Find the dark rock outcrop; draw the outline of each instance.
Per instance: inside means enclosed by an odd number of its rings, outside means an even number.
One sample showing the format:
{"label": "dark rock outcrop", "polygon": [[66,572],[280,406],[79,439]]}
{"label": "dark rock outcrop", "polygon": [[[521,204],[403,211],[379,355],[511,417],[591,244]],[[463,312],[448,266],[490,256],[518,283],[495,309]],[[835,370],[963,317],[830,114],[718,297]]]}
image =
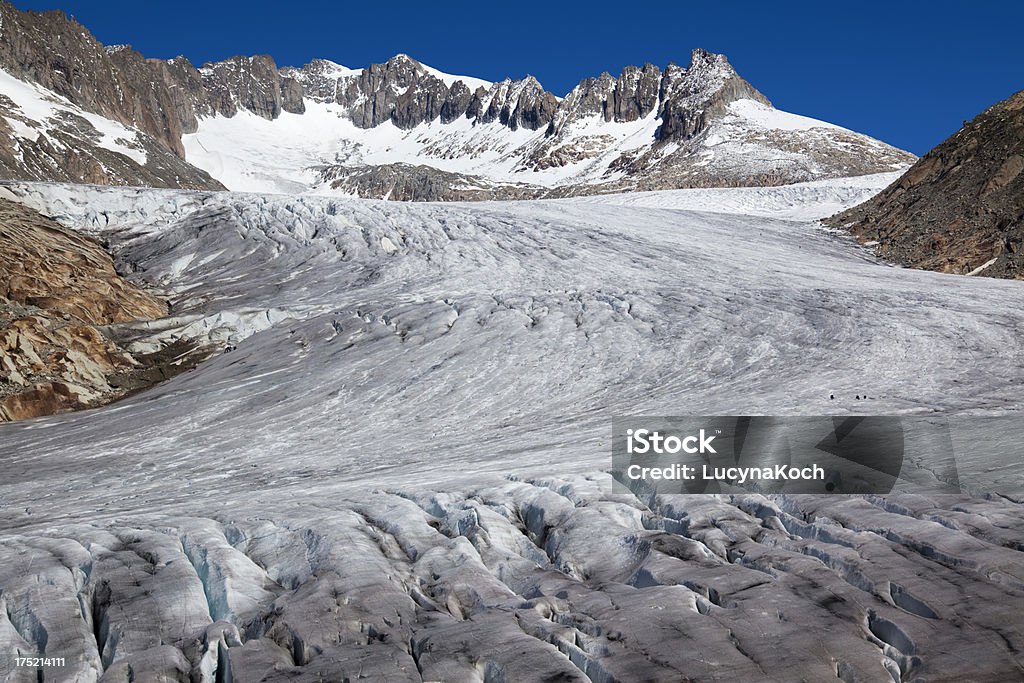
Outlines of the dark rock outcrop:
{"label": "dark rock outcrop", "polygon": [[474,97],[473,93],[466,84],[461,81],[456,81],[449,90],[444,102],[441,107],[440,116],[441,123],[446,124],[453,122],[463,116],[467,116]]}
{"label": "dark rock outcrop", "polygon": [[864,242],[877,242],[877,252],[884,257],[906,265],[945,272],[1019,279],[1024,277],[1024,90],[984,111],[947,140],[925,155],[897,181],[867,202],[829,219],[828,224],[847,229]]}
{"label": "dark rock outcrop", "polygon": [[573,120],[592,115],[601,115],[608,121],[607,103],[612,97],[617,82],[609,73],[605,72],[599,76],[586,78],[568,94],[562,103],[559,119],[560,123],[565,123]]}
{"label": "dark rock outcrop", "polygon": [[[85,118],[65,111],[57,119],[49,121],[49,133],[30,140],[16,135],[6,120],[0,116],[0,178],[28,180],[117,185],[140,185],[162,188],[201,189],[225,189],[207,173],[173,154],[147,135],[139,132],[137,142],[127,145],[146,156],[143,164],[123,154],[98,144],[101,135]],[[10,101],[0,95],[0,114],[18,112]]]}
{"label": "dark rock outcrop", "polygon": [[86,111],[96,113],[146,133],[179,157],[185,156],[180,135],[196,130],[196,117],[219,113],[230,117],[241,107],[265,118],[274,118],[282,111],[300,113],[304,111],[302,86],[292,78],[282,75],[270,56],[236,57],[197,69],[181,56],[169,61],[145,58],[129,46],[102,46],[85,27],[59,11],[21,12],[7,2],[0,2],[0,66],[16,77],[37,83],[62,96]]}
{"label": "dark rock outcrop", "polygon": [[[85,112],[94,113],[140,132],[135,146],[147,156],[144,164],[96,144],[101,135],[85,118],[66,115],[59,121],[25,121],[46,129],[48,134],[16,139],[8,123],[0,118],[0,176],[7,178],[112,184],[132,184],[193,189],[223,189],[222,185],[201,170],[185,163],[181,135],[196,129],[196,115],[208,113],[193,98],[202,91],[197,72],[185,60],[169,62],[148,60],[127,46],[103,47],[85,28],[60,12],[22,12],[5,2],[0,2],[0,67],[17,78],[33,82],[62,97]],[[0,112],[16,119],[23,116],[12,101],[0,101]]]}
{"label": "dark rock outcrop", "polygon": [[404,55],[399,55],[382,64],[373,64],[356,75],[346,78],[343,88],[339,82],[335,101],[347,108],[354,125],[365,128],[375,127],[392,119],[398,127],[409,128],[424,120],[431,120],[440,114],[441,106],[447,94],[445,83],[425,72],[419,63]]}
{"label": "dark rock outcrop", "polygon": [[546,192],[545,188],[527,184],[499,183],[486,182],[475,176],[439,170],[430,166],[396,163],[366,167],[331,166],[320,170],[321,178],[334,189],[364,198],[400,201],[473,201],[503,199],[527,199],[543,197]]}
{"label": "dark rock outcrop", "polygon": [[128,48],[105,48],[82,26],[59,11],[39,13],[19,11],[7,2],[0,2],[0,65],[15,77],[34,82],[66,98],[87,111],[96,113],[146,133],[179,156],[184,156],[181,144],[182,122],[175,113],[177,108],[166,84],[155,78],[145,59]]}
{"label": "dark rock outcrop", "polygon": [[618,79],[612,97],[611,107],[606,108],[611,115],[611,120],[606,113],[606,120],[625,122],[633,121],[647,116],[658,104],[660,95],[661,70],[649,63],[640,68],[630,66],[626,67]]}

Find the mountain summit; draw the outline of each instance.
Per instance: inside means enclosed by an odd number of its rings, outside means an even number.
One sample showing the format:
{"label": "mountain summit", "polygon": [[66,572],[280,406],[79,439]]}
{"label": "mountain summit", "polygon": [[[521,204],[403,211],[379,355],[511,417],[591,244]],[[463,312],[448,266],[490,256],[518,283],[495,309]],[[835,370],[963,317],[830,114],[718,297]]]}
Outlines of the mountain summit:
{"label": "mountain summit", "polygon": [[607,73],[585,79],[563,98],[546,91],[534,77],[496,82],[445,74],[401,53],[384,63],[355,70],[321,59],[303,66],[279,68],[270,56],[237,57],[196,68],[184,56],[169,60],[147,59],[127,46],[102,46],[89,32],[61,12],[21,12],[5,2],[0,7],[0,175],[10,178],[274,192],[321,192],[411,200],[485,199],[579,195],[639,189],[780,184],[901,169],[913,161],[913,156],[862,135],[826,123],[778,111],[720,55],[694,49],[687,67],[629,66],[617,78]]}

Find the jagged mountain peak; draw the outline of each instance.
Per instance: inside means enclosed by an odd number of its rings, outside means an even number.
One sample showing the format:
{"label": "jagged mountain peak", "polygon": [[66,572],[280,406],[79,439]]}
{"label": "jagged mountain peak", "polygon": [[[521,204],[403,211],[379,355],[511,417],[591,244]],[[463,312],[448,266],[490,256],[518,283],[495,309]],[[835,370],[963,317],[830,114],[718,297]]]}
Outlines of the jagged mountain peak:
{"label": "jagged mountain peak", "polygon": [[362,71],[358,69],[353,69],[328,59],[322,58],[317,58],[312,60],[301,68],[301,71],[308,72],[333,73],[339,76],[348,75]]}
{"label": "jagged mountain peak", "polygon": [[709,64],[728,65],[728,59],[724,54],[712,52],[700,47],[696,47],[692,49],[690,59],[690,69],[696,65],[705,64]]}

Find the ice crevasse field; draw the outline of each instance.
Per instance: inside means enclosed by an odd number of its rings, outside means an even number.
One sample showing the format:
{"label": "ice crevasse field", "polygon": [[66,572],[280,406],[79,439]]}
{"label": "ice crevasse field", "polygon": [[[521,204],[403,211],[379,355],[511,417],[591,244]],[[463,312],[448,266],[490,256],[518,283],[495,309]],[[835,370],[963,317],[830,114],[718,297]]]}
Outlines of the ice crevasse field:
{"label": "ice crevasse field", "polygon": [[540,201],[412,205],[343,198],[6,183],[0,191],[108,243],[121,266],[172,300],[172,318],[127,329],[142,349],[183,335],[225,345],[225,350],[189,373],[103,409],[0,426],[4,474],[0,488],[0,636],[25,652],[62,652],[76,680],[343,680],[370,671],[381,680],[941,680],[968,680],[980,660],[1005,681],[1024,674],[1019,608],[1024,602],[1024,490],[1011,458],[961,463],[964,496],[668,496],[647,500],[612,492],[608,478],[612,415],[1014,414],[1022,402],[1024,294],[1018,283],[909,270],[884,263],[850,237],[824,229],[816,220],[864,200],[897,177],[887,174],[771,188],[684,190]]}

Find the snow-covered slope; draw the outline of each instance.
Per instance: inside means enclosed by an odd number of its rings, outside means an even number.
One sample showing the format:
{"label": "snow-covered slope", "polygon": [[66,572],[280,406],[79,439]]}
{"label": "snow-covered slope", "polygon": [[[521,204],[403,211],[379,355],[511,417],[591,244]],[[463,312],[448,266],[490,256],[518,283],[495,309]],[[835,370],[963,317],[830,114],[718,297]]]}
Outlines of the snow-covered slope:
{"label": "snow-covered slope", "polygon": [[146,184],[156,186],[214,188],[220,186],[203,172],[178,158],[136,129],[83,109],[67,99],[35,83],[19,80],[0,68],[0,175],[44,180],[51,179],[112,184]]}
{"label": "snow-covered slope", "polygon": [[[1024,576],[1024,488],[1017,432],[957,431],[962,482],[974,496],[663,496],[649,501],[610,492],[609,420],[623,414],[757,414],[1018,413],[1024,390],[1013,369],[1024,361],[1024,292],[1018,283],[948,276],[887,266],[855,243],[806,219],[833,211],[814,202],[856,201],[864,186],[838,184],[727,191],[728,213],[719,212],[722,191],[695,190],[617,198],[473,204],[405,204],[334,198],[16,185],[4,192],[110,242],[124,265],[172,295],[173,319],[135,329],[140,344],[183,333],[230,341],[225,353],[157,388],[96,411],[0,426],[0,643],[6,651],[65,657],[67,679],[245,681],[378,679],[391,681],[688,680],[1015,680],[1022,672]],[[36,672],[3,658],[0,666],[10,681],[37,681]],[[740,212],[744,204],[780,207],[782,218]],[[928,477],[928,458],[908,465]]]}
{"label": "snow-covered slope", "polygon": [[17,139],[33,142],[41,136],[48,138],[50,144],[60,144],[59,140],[52,137],[55,132],[59,131],[61,122],[80,117],[93,129],[95,137],[93,141],[97,146],[124,156],[141,165],[146,164],[147,156],[136,131],[98,115],[87,112],[36,84],[24,82],[13,77],[4,71],[0,71],[0,90],[17,105],[17,110],[7,110],[4,117]]}
{"label": "snow-covered slope", "polygon": [[[347,184],[325,170],[338,166],[350,169],[402,164],[479,177],[485,186],[530,184],[532,196],[620,191],[632,187],[652,189],[662,186],[754,184],[756,177],[771,185],[835,175],[838,158],[869,164],[864,170],[903,171],[911,159],[884,144],[828,123],[782,112],[753,100],[739,100],[730,105],[727,116],[713,122],[698,139],[684,144],[659,144],[658,132],[662,122],[655,110],[632,122],[607,121],[597,113],[570,121],[554,137],[548,129],[512,129],[498,122],[482,123],[464,117],[446,124],[437,119],[405,130],[388,121],[371,128],[360,128],[350,120],[346,106],[330,102],[307,102],[304,114],[283,114],[272,121],[244,111],[230,117],[201,118],[197,132],[183,136],[187,160],[217,178],[230,189],[251,192],[309,192],[386,198],[383,193]],[[642,169],[622,170],[623,160],[642,156]],[[450,194],[427,199],[459,198],[457,186]]]}

